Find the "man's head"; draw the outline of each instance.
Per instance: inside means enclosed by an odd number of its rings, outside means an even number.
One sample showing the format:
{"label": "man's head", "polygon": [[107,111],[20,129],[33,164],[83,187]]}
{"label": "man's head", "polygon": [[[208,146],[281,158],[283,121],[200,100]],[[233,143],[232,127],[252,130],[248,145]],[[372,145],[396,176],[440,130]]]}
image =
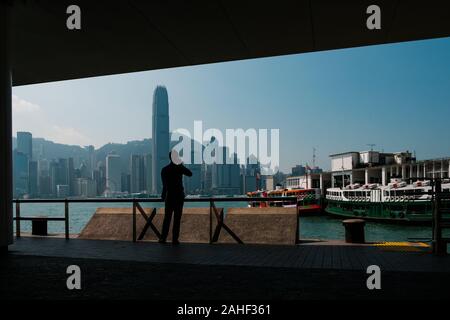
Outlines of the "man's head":
{"label": "man's head", "polygon": [[173,148],[169,154],[169,158],[172,163],[176,165],[180,165],[182,162],[182,161],[179,155],[178,151],[177,151],[174,149]]}

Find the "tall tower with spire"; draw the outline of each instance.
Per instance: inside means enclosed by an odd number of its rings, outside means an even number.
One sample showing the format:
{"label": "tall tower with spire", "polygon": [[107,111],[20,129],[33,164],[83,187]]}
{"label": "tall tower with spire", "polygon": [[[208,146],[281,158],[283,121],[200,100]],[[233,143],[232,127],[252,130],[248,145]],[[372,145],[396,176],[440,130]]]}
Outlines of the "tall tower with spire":
{"label": "tall tower with spire", "polygon": [[154,92],[153,98],[152,119],[152,193],[158,194],[162,191],[161,169],[168,164],[169,160],[168,156],[169,152],[170,137],[169,136],[169,106],[167,88],[158,85]]}

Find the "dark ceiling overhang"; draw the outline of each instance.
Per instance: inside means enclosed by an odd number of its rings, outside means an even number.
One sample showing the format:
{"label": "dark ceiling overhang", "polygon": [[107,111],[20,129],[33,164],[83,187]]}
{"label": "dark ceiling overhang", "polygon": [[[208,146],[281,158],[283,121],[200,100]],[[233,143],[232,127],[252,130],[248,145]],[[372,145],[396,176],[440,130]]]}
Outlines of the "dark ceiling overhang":
{"label": "dark ceiling overhang", "polygon": [[[21,85],[148,70],[316,51],[450,36],[450,12],[445,1],[371,1],[279,0],[275,1],[235,0],[172,0],[120,1],[90,0],[82,1],[18,0],[13,2],[12,17],[12,33],[13,85]],[[78,31],[71,31],[66,28],[66,8],[73,3],[81,7],[82,29]],[[382,29],[373,31],[366,28],[366,7],[374,3],[381,7]]]}

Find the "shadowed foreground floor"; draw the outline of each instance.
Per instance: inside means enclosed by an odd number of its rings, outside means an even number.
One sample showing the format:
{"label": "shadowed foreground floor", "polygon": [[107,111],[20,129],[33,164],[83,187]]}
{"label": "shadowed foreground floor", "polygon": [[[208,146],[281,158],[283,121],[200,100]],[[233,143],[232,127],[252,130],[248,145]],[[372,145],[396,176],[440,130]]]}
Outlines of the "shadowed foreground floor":
{"label": "shadowed foreground floor", "polygon": [[[382,290],[367,290],[366,285],[367,276],[364,272],[349,270],[303,269],[255,267],[189,265],[185,264],[163,264],[129,261],[123,261],[10,255],[0,259],[0,299],[163,299],[223,299],[404,299],[438,299],[446,298],[450,284],[450,273],[398,272],[383,272],[382,277]],[[72,264],[78,264],[82,271],[82,290],[72,291],[66,289],[66,267]]]}
{"label": "shadowed foreground floor", "polygon": [[[436,257],[424,251],[410,252],[395,251],[369,246],[304,245],[296,246],[240,245],[213,245],[183,244],[176,247],[154,243],[114,241],[72,240],[24,237],[16,240],[9,253],[0,257],[0,299],[122,299],[195,300],[274,299],[278,300],[303,299],[447,299],[450,286],[450,257]],[[71,290],[66,289],[67,267],[74,264],[81,268],[82,290]],[[371,263],[381,267],[381,290],[368,290],[366,284],[367,276],[366,269]]]}

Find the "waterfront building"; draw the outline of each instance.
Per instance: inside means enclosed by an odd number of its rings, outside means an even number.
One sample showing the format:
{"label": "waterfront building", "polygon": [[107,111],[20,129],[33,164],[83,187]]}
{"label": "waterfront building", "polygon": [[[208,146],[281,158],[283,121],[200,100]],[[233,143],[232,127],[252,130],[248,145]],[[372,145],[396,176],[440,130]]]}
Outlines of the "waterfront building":
{"label": "waterfront building", "polygon": [[69,195],[74,195],[74,184],[75,176],[74,159],[72,158],[68,158],[68,169],[67,167],[68,173],[68,179],[69,191]]}
{"label": "waterfront building", "polygon": [[326,188],[331,187],[331,173],[327,172],[322,172],[318,173],[309,173],[299,176],[291,176],[286,179],[286,188],[292,188],[294,189],[299,188],[305,189],[316,188],[320,188],[322,193],[325,194]]}
{"label": "waterfront building", "polygon": [[201,167],[201,179],[202,193],[207,194],[211,193],[212,185],[212,165],[202,164]]}
{"label": "waterfront building", "polygon": [[82,161],[82,162],[79,168],[79,173],[80,177],[85,178],[92,178],[92,173],[90,171],[88,166],[85,161]]}
{"label": "waterfront building", "polygon": [[306,167],[302,165],[297,165],[291,169],[291,175],[294,176],[302,176],[306,174]]}
{"label": "waterfront building", "polygon": [[110,193],[121,192],[121,166],[120,155],[113,153],[109,153],[106,158],[106,188]]}
{"label": "waterfront building", "polygon": [[126,193],[130,193],[131,187],[131,178],[130,174],[121,172],[121,192]]}
{"label": "waterfront building", "polygon": [[[52,194],[56,195],[58,194],[57,185],[65,185],[69,186],[69,164],[67,159],[60,158],[58,161],[53,160],[49,166],[49,173],[50,177]],[[70,194],[70,187],[67,193]]]}
{"label": "waterfront building", "polygon": [[152,193],[152,155],[150,154],[146,154],[144,157],[145,180],[145,189],[147,193],[148,194]]}
{"label": "waterfront building", "polygon": [[86,165],[88,174],[87,173],[87,178],[92,178],[93,172],[95,169],[96,162],[95,151],[95,147],[91,145],[87,146],[85,148],[87,152],[87,161],[85,165]]}
{"label": "waterfront building", "polygon": [[96,186],[97,191],[97,195],[102,195],[104,192],[106,188],[106,167],[102,161],[98,161],[96,168],[93,173],[93,178],[96,183],[97,187]]}
{"label": "waterfront building", "polygon": [[66,184],[58,184],[56,187],[57,192],[56,194],[58,198],[67,198],[69,195],[69,186]]}
{"label": "waterfront building", "polygon": [[69,163],[68,159],[62,158],[60,158],[59,161],[59,177],[58,184],[65,185],[69,185]]}
{"label": "waterfront building", "polygon": [[153,95],[152,124],[152,193],[158,194],[162,191],[161,169],[169,163],[169,146],[170,142],[169,131],[169,106],[167,89],[162,86],[158,86],[155,90]]}
{"label": "waterfront building", "polygon": [[30,197],[36,197],[38,194],[38,162],[36,161],[28,161],[28,193]]}
{"label": "waterfront building", "polygon": [[277,186],[285,186],[287,177],[287,175],[280,171],[277,171],[273,176],[273,183],[276,189]]}
{"label": "waterfront building", "polygon": [[13,197],[20,197],[28,192],[28,156],[22,152],[21,152],[16,149],[13,153]]}
{"label": "waterfront building", "polygon": [[51,192],[50,193],[54,196],[56,196],[57,192],[56,187],[58,180],[58,162],[54,160],[52,160],[49,165],[49,170],[50,184],[50,188]]}
{"label": "waterfront building", "polygon": [[377,183],[386,186],[392,178],[408,179],[413,178],[423,179],[432,178],[448,178],[450,170],[450,157],[434,159],[418,160],[408,151],[404,152],[387,153],[370,150],[359,152],[354,151],[335,154],[330,155],[331,163],[332,187],[344,187],[354,183],[364,184]]}
{"label": "waterfront building", "polygon": [[[211,193],[218,195],[235,195],[240,193],[240,168],[236,154],[228,155],[228,150],[226,147],[222,147],[223,161],[221,165],[216,163],[212,164],[212,180]],[[227,161],[227,157],[231,157],[234,161]]]}
{"label": "waterfront building", "polygon": [[49,176],[49,161],[46,159],[39,159],[38,162],[38,175],[41,176]]}
{"label": "waterfront building", "polygon": [[242,188],[241,193],[244,194],[248,192],[252,192],[261,189],[260,176],[261,178],[261,167],[255,156],[250,155],[247,159],[245,168],[243,168],[241,177],[242,181]]}
{"label": "waterfront building", "polygon": [[274,190],[275,188],[273,175],[261,175],[261,190]]}
{"label": "waterfront building", "polygon": [[47,176],[39,176],[39,196],[44,198],[51,197],[52,195],[51,180],[49,175],[45,175]]}
{"label": "waterfront building", "polygon": [[202,165],[193,163],[195,158],[195,153],[194,148],[195,150],[194,142],[195,141],[191,140],[191,163],[185,165],[192,173],[192,177],[183,176],[183,181],[184,189],[186,194],[202,194]]}
{"label": "waterfront building", "polygon": [[128,190],[132,193],[140,193],[146,189],[146,181],[144,156],[135,154],[131,154],[130,157],[130,189]]}
{"label": "waterfront building", "polygon": [[32,134],[29,132],[17,132],[17,150],[27,156],[30,161],[32,158]]}
{"label": "waterfront building", "polygon": [[186,164],[185,166],[192,172],[192,176],[188,177],[184,176],[183,178],[183,182],[186,195],[187,194],[200,194],[202,189],[202,165],[198,164]]}
{"label": "waterfront building", "polygon": [[248,192],[252,192],[260,189],[259,187],[260,185],[259,180],[257,177],[257,176],[252,175],[248,175],[244,174],[243,176],[242,174],[242,189],[241,193],[244,194],[245,194]]}
{"label": "waterfront building", "polygon": [[74,195],[78,197],[95,197],[97,194],[97,187],[96,183],[93,179],[85,178],[76,178],[74,183],[75,187],[75,193]]}

